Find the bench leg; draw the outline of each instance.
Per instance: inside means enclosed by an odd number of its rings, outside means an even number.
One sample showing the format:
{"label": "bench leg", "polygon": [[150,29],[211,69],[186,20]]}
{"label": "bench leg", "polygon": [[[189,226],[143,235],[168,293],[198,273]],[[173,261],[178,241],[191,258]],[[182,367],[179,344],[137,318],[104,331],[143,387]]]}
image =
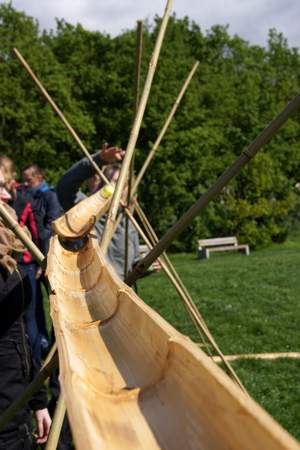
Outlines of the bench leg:
{"label": "bench leg", "polygon": [[199,248],[198,251],[198,258],[201,259],[209,259],[209,251],[205,248]]}

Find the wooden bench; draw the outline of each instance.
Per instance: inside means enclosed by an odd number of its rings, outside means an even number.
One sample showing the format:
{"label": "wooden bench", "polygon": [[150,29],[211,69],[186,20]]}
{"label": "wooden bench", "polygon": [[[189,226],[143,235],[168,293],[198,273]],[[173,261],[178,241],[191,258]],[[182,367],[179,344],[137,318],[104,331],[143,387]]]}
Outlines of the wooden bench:
{"label": "wooden bench", "polygon": [[233,236],[234,237],[228,237],[208,239],[198,240],[198,259],[210,259],[210,253],[213,252],[238,251],[242,251],[248,256],[250,252],[248,244],[242,245],[238,244],[237,238]]}

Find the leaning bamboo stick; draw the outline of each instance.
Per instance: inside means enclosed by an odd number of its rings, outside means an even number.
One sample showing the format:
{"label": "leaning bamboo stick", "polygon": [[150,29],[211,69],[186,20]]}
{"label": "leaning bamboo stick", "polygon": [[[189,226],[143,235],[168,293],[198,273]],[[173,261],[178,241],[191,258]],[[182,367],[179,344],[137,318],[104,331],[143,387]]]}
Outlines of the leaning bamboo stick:
{"label": "leaning bamboo stick", "polygon": [[140,96],[141,74],[142,51],[143,35],[143,21],[138,19],[137,23],[137,27],[136,50],[136,58],[135,75],[134,98],[134,117],[135,119],[137,113],[139,104]]}
{"label": "leaning bamboo stick", "polygon": [[[246,390],[234,370],[225,358],[221,350],[209,330],[203,318],[178,274],[175,268],[169,259],[166,253],[164,252],[159,259],[166,274],[176,289],[187,311],[197,328],[202,339],[202,333],[218,354],[225,366],[229,375],[241,388],[245,393]],[[137,204],[136,211],[146,230],[151,243],[149,249],[153,248],[157,243],[158,239],[151,225],[141,207]],[[209,346],[206,346],[206,347],[211,357]]]}
{"label": "leaning bamboo stick", "polygon": [[[138,110],[140,95],[141,68],[142,56],[142,48],[143,26],[143,21],[137,21],[136,42],[135,70],[134,96],[134,113],[133,117],[135,118]],[[129,235],[129,220],[126,216],[125,223],[125,252],[124,275],[124,280],[128,274],[128,257]],[[127,208],[130,204],[132,185],[133,186],[135,155],[133,154],[130,166],[129,173],[129,178],[127,200]]]}
{"label": "leaning bamboo stick", "polygon": [[42,386],[45,381],[49,378],[53,371],[57,368],[58,364],[58,357],[56,349],[52,348],[50,353],[41,370],[36,377],[28,386],[23,392],[20,397],[15,400],[2,414],[0,417],[0,431],[11,421],[18,411],[26,406],[28,402],[32,397]]}
{"label": "leaning bamboo stick", "polygon": [[[176,281],[180,286],[184,294],[189,310],[198,316],[204,331],[207,338],[210,343],[221,357],[222,359],[223,354],[217,344],[209,330],[201,314],[192,299],[188,291],[170,260],[165,251],[162,256],[166,264],[174,277],[175,277]],[[152,249],[156,245],[159,240],[154,230],[146,216],[140,205],[136,202],[136,211],[140,219],[147,231],[149,236],[152,243]],[[225,360],[222,361],[225,363]]]}
{"label": "leaning bamboo stick", "polygon": [[133,186],[131,196],[134,196],[143,177],[145,172],[146,171],[158,148],[170,124],[171,123],[181,101],[192,79],[199,65],[199,61],[196,61],[193,66],[181,89],[171,110],[155,142],[144,163],[137,176]]}
{"label": "leaning bamboo stick", "polygon": [[24,245],[33,255],[38,263],[42,266],[45,262],[45,257],[39,249],[18,223],[9,213],[2,202],[0,200],[0,215],[3,220],[7,226],[11,229]]}
{"label": "leaning bamboo stick", "polygon": [[202,195],[199,199],[169,230],[161,239],[156,246],[134,269],[127,278],[126,283],[132,285],[147,269],[171,244],[177,237],[207,205],[228,183],[256,154],[261,148],[269,142],[272,137],[285,123],[291,115],[300,105],[300,92],[286,107],[256,138],[241,154],[233,164],[227,168],[212,187]]}
{"label": "leaning bamboo stick", "polygon": [[52,346],[45,359],[42,365],[41,370],[45,368],[48,365],[55,355],[57,351],[57,346],[56,341]]}
{"label": "leaning bamboo stick", "polygon": [[[169,271],[172,275],[172,280],[175,279],[176,281],[176,286],[180,286],[180,297],[183,301],[190,316],[192,317],[197,316],[197,321],[201,325],[201,329],[206,337],[208,338],[208,342],[212,340],[211,344],[214,346],[214,341],[202,316],[199,311],[194,304],[189,294],[182,281],[168,257],[164,251],[160,257],[159,261],[163,260],[163,269],[167,266],[169,274]],[[140,220],[143,225],[148,237],[150,244],[149,251],[157,244],[158,239],[146,216],[137,202],[136,203],[136,211],[138,215]],[[211,356],[209,348],[207,346],[208,353]]]}
{"label": "leaning bamboo stick", "polygon": [[101,241],[101,248],[105,255],[107,250],[112,234],[114,224],[119,206],[120,205],[121,195],[125,184],[130,162],[134,152],[139,133],[145,110],[149,96],[154,76],[156,69],[161,48],[167,25],[170,16],[173,0],[168,0],[158,35],[153,53],[150,61],[149,68],[138,109],[131,132],[122,166],[108,215]]}
{"label": "leaning bamboo stick", "polygon": [[43,85],[39,80],[32,70],[29,65],[19,51],[14,47],[14,52],[18,59],[26,70],[31,78],[34,82],[40,91],[44,96],[52,108],[59,117],[66,128],[75,140],[91,164],[104,182],[108,183],[107,179],[96,163],[91,156],[86,147],[81,140],[77,134],[64,115],[58,107],[47,91]]}
{"label": "leaning bamboo stick", "polygon": [[[265,360],[288,359],[300,359],[300,352],[289,352],[285,353],[270,353],[250,354],[230,355],[226,355],[224,356],[226,361],[250,360]],[[213,360],[217,363],[221,363],[222,361],[220,357],[218,356],[213,356]]]}
{"label": "leaning bamboo stick", "polygon": [[66,406],[62,394],[60,394],[57,403],[52,423],[49,435],[45,449],[46,450],[56,450],[64,420],[66,412]]}

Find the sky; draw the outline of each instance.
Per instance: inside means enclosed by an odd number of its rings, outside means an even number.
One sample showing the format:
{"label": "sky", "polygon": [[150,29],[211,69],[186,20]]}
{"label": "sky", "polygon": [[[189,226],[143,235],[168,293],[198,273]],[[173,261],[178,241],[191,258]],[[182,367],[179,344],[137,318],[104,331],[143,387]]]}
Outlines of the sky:
{"label": "sky", "polygon": [[[300,47],[300,30],[299,26],[300,12],[300,0],[174,0],[173,10],[179,18],[186,15],[199,24],[203,31],[215,24],[228,25],[230,34],[237,34],[253,44],[266,45],[269,28],[274,28],[283,33],[288,40],[290,46]],[[72,24],[81,23],[85,28],[109,33],[114,36],[120,32],[134,27],[137,19],[152,19],[155,14],[162,15],[165,5],[165,0],[33,0],[12,0],[12,4],[16,9],[24,11],[39,20],[41,28],[55,29],[55,17],[64,19]]]}

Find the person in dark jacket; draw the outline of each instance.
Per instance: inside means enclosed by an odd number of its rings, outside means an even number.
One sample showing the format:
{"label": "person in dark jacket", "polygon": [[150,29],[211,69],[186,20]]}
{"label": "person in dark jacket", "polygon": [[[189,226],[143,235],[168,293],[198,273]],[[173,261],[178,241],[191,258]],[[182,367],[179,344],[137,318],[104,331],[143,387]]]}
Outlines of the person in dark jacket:
{"label": "person in dark jacket", "polygon": [[[1,369],[0,384],[0,415],[4,412],[11,403],[21,395],[23,391],[33,379],[37,369],[34,365],[29,344],[27,340],[23,318],[23,312],[31,301],[31,285],[27,275],[18,265],[14,256],[25,251],[23,245],[15,237],[12,231],[6,228],[0,219],[0,365]],[[27,406],[17,412],[13,419],[0,432],[0,450],[29,450],[33,449],[31,410],[33,411],[37,426],[37,435],[36,442],[41,444],[47,442],[51,421],[47,408],[47,395],[46,390],[42,389],[30,400]],[[7,204],[6,207],[10,214],[14,216],[14,212]]]}
{"label": "person in dark jacket", "polygon": [[[15,205],[23,199],[27,205],[29,211],[28,216],[29,221],[31,217],[30,213],[30,209],[36,225],[37,241],[37,245],[45,256],[48,252],[50,239],[52,235],[52,222],[61,215],[62,209],[58,201],[55,190],[45,181],[42,169],[37,164],[32,164],[25,167],[22,173],[24,184],[18,187]],[[47,330],[43,302],[42,285],[46,286],[45,277],[41,270],[36,264],[32,266],[27,263],[26,269],[32,281],[33,293],[33,301],[26,314],[26,322],[35,358],[39,363],[42,351],[47,351],[49,346],[49,338]],[[21,222],[26,210],[23,208],[23,213],[18,215]]]}

